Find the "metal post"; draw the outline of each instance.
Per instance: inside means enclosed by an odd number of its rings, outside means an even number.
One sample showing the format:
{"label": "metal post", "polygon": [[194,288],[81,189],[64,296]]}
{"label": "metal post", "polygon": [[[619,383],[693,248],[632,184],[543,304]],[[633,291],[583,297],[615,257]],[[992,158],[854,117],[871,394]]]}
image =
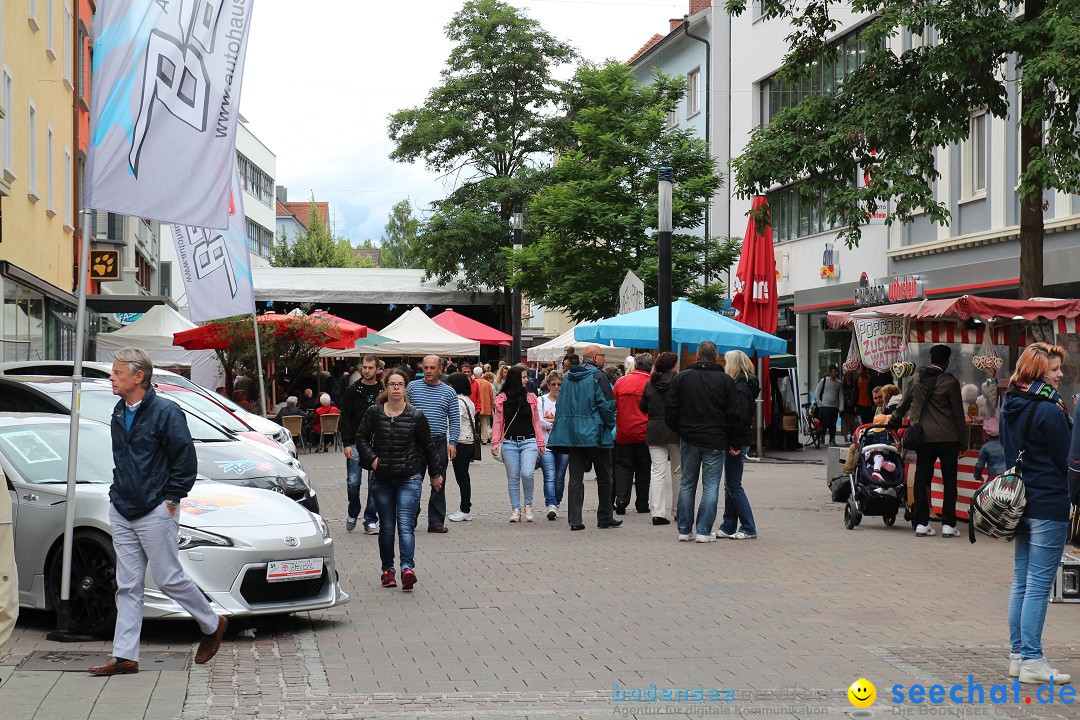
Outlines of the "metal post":
{"label": "metal post", "polygon": [[672,346],[672,253],[671,245],[672,227],[672,188],[673,170],[669,167],[660,167],[659,172],[658,205],[658,236],[659,246],[658,291],[657,300],[659,315],[659,330],[658,347],[660,352],[670,351]]}
{"label": "metal post", "polygon": [[269,409],[266,404],[265,381],[262,364],[259,332],[257,312],[253,312],[252,316],[254,325],[254,338],[256,353],[257,366],[259,390],[260,390],[261,409],[262,415],[266,416]]}
{"label": "metal post", "polygon": [[[759,392],[756,402],[756,415],[757,425],[756,430],[757,456],[759,459],[764,457],[763,440],[763,422],[764,416],[763,412],[764,392]],[[763,369],[763,361],[760,355],[756,358],[757,364],[757,371],[760,388],[764,388],[766,379],[762,377]]]}
{"label": "metal post", "polygon": [[[512,320],[511,364],[515,365],[520,362],[521,350],[522,319],[521,312],[521,293],[519,287],[514,287],[512,291]],[[521,206],[517,204],[514,208],[513,219],[514,224],[513,237],[513,247],[515,255],[522,249],[523,229],[523,215]]]}
{"label": "metal post", "polygon": [[83,356],[85,352],[86,305],[90,246],[89,225],[90,209],[82,209],[79,283],[76,322],[76,332],[69,433],[64,530],[62,553],[62,567],[59,605],[56,609],[57,629],[46,636],[51,640],[65,642],[81,642],[90,638],[70,634],[72,550],[79,440],[78,435],[80,411]]}

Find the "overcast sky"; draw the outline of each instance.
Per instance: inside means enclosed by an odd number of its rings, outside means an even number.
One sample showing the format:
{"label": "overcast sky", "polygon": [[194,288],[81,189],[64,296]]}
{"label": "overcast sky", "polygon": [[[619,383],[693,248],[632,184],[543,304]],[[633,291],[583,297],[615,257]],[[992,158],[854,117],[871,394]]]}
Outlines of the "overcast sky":
{"label": "overcast sky", "polygon": [[[407,197],[421,209],[447,193],[444,183],[422,166],[394,163],[387,157],[393,147],[386,133],[388,114],[421,104],[430,88],[436,85],[450,48],[442,30],[465,0],[307,0],[302,4],[280,0],[261,0],[255,6],[242,89],[241,108],[250,130],[277,156],[276,183],[288,187],[290,200],[329,200],[335,233],[356,242],[380,237],[392,204]],[[682,17],[688,10],[689,0],[508,0],[559,39],[573,45],[586,60],[629,59],[653,33],[667,34],[669,18]]]}

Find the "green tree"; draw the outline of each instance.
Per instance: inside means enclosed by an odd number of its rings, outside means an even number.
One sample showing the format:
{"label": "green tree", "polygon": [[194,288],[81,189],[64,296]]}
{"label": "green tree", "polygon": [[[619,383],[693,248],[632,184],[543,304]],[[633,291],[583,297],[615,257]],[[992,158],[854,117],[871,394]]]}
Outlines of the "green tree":
{"label": "green tree", "polygon": [[271,254],[271,264],[276,267],[364,267],[372,265],[367,259],[356,255],[352,243],[345,238],[335,238],[322,218],[314,199],[312,197],[306,231],[297,231],[291,243],[282,235],[277,238]]}
{"label": "green tree", "polygon": [[[550,153],[561,122],[555,113],[562,85],[553,78],[551,70],[574,59],[573,48],[553,38],[535,21],[501,0],[468,0],[446,27],[446,35],[454,44],[438,85],[430,91],[423,106],[399,111],[389,117],[389,138],[396,144],[390,158],[404,162],[423,160],[429,169],[453,177],[457,188],[445,199],[432,203],[432,214],[421,229],[420,244],[426,274],[446,283],[462,274],[461,288],[478,292],[483,287],[503,287],[507,279],[506,262],[499,249],[511,244],[510,220],[515,204],[524,202],[533,188],[528,169]],[[509,313],[509,293],[504,298],[504,312]]]}
{"label": "green tree", "polygon": [[[886,222],[903,221],[924,210],[935,223],[949,222],[948,208],[934,198],[933,183],[939,176],[933,153],[968,137],[970,111],[983,108],[990,116],[1020,118],[1020,296],[1040,296],[1043,283],[1043,191],[1052,188],[1071,193],[1080,193],[1080,21],[1073,0],[1029,0],[1022,5],[985,0],[811,0],[793,5],[781,0],[764,0],[763,13],[767,18],[788,20],[793,28],[781,75],[794,83],[816,69],[820,60],[835,57],[824,41],[839,26],[832,14],[834,5],[873,18],[862,34],[868,48],[864,64],[844,78],[832,93],[806,98],[796,106],[780,112],[769,125],[755,130],[744,154],[733,162],[741,195],[757,194],[772,186],[799,181],[800,194],[808,199],[823,194],[825,215],[845,225],[840,237],[850,245],[858,244],[866,212],[887,209]],[[930,34],[932,42],[901,53],[886,48],[886,41],[906,31]],[[1021,103],[1010,102],[1008,78],[1017,79]],[[729,13],[744,13],[747,0],[727,0]],[[856,187],[855,178],[865,171],[871,180],[866,187]]]}
{"label": "green tree", "polygon": [[[649,304],[656,303],[657,281],[658,167],[671,166],[674,170],[672,217],[675,230],[700,227],[710,200],[721,184],[705,142],[686,130],[668,127],[667,118],[685,92],[683,80],[657,73],[652,84],[638,84],[628,66],[612,61],[602,65],[582,65],[577,71],[566,101],[572,136],[559,153],[546,185],[538,191],[528,208],[530,242],[512,261],[515,269],[512,280],[524,293],[546,307],[563,309],[578,322],[609,316],[618,312],[618,289],[628,269],[643,279]],[[697,278],[705,274],[707,258],[714,270],[731,265],[739,246],[678,232],[672,238],[673,273],[672,288],[676,297],[698,287]]]}
{"label": "green tree", "polygon": [[420,222],[414,215],[412,205],[408,199],[404,199],[392,206],[380,244],[380,263],[383,268],[424,268],[423,255],[418,238]]}

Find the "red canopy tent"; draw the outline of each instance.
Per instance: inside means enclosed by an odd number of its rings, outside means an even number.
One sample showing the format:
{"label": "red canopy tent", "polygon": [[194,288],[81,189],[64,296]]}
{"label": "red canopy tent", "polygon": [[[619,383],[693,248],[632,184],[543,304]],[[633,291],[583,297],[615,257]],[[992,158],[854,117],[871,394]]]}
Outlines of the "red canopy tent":
{"label": "red canopy tent", "polygon": [[445,329],[456,334],[479,343],[488,345],[509,346],[512,336],[456,312],[452,309],[448,309],[431,319]]}
{"label": "red canopy tent", "polygon": [[[316,346],[343,349],[352,347],[357,340],[367,335],[367,327],[324,313],[310,315],[294,314],[279,314],[268,312],[258,317],[258,323],[276,326],[275,334],[284,331],[286,327],[298,324],[310,326],[311,340]],[[226,347],[229,341],[223,332],[225,326],[219,323],[208,323],[199,327],[174,334],[174,344],[189,350],[220,349]]]}
{"label": "red canopy tent", "polygon": [[1040,319],[1055,320],[1080,316],[1080,300],[1062,299],[1046,299],[1016,300],[966,295],[954,298],[914,301],[871,307],[850,312],[830,312],[828,322],[833,328],[849,325],[853,317],[872,315],[886,317],[902,317],[918,319],[952,319],[964,321],[972,318],[987,321],[996,319],[1004,321],[1014,320],[1033,321]]}

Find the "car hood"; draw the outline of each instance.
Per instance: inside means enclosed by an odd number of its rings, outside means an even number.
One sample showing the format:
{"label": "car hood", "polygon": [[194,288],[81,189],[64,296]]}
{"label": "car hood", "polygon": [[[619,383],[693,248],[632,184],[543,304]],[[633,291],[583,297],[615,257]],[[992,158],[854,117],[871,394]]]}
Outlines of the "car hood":
{"label": "car hood", "polygon": [[232,483],[246,479],[272,477],[291,477],[299,474],[297,470],[265,454],[253,452],[245,442],[227,442],[213,443],[203,442],[196,444],[196,452],[198,459],[198,472],[210,480]]}
{"label": "car hood", "polygon": [[304,525],[315,530],[319,528],[315,516],[293,501],[281,494],[265,490],[224,485],[211,482],[198,482],[179,507],[181,524],[195,528],[280,527],[286,525]]}

